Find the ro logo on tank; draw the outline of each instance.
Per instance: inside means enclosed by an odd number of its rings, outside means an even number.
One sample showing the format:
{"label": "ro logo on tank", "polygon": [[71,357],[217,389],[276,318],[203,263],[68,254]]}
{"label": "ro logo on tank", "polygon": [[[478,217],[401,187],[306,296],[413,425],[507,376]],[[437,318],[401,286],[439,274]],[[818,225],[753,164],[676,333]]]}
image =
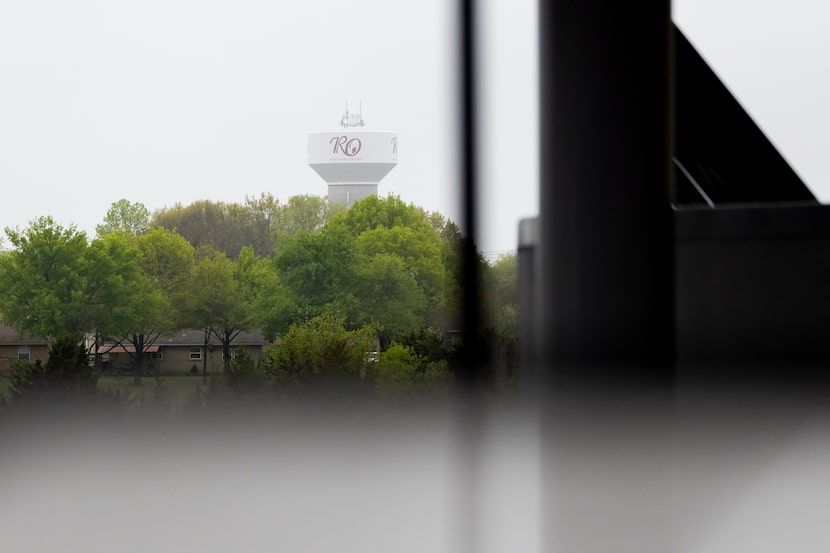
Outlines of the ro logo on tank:
{"label": "ro logo on tank", "polygon": [[333,146],[332,153],[337,155],[338,151],[348,157],[352,157],[356,155],[361,151],[362,144],[359,138],[353,138],[349,139],[348,136],[333,137],[330,142]]}

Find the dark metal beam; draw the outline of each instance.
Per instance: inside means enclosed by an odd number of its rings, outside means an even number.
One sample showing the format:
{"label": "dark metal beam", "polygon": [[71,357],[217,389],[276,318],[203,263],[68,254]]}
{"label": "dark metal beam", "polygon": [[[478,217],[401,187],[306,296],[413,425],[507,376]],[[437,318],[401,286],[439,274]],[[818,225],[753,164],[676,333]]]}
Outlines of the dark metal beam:
{"label": "dark metal beam", "polygon": [[545,358],[552,362],[554,385],[612,379],[620,376],[625,383],[659,381],[669,374],[673,356],[673,233],[670,199],[672,167],[671,96],[671,28],[669,0],[630,3],[596,0],[554,0],[540,3],[541,85],[541,175],[539,259],[542,277],[539,286],[541,304],[540,325]]}

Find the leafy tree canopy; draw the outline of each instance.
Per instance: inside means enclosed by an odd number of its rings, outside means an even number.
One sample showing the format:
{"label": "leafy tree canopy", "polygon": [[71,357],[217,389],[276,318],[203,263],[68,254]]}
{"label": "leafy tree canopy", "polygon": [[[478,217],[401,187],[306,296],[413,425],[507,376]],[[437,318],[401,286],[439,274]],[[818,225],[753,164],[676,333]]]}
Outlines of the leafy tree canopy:
{"label": "leafy tree canopy", "polygon": [[252,247],[245,247],[240,253],[237,263],[237,275],[241,285],[248,295],[253,327],[260,328],[266,337],[273,338],[278,334],[286,332],[298,310],[295,299],[288,290],[282,284],[275,265],[271,259],[267,259],[256,256]]}
{"label": "leafy tree canopy", "polygon": [[397,343],[393,343],[387,350],[381,353],[377,362],[373,367],[373,381],[376,394],[383,399],[392,400],[418,397],[419,395],[440,393],[449,391],[454,381],[452,374],[448,369],[446,361],[440,361],[434,362],[423,356],[418,354],[413,347]]}
{"label": "leafy tree canopy", "polygon": [[365,281],[366,261],[359,253],[353,236],[344,227],[328,225],[317,233],[300,233],[286,239],[281,250],[275,259],[275,265],[282,282],[290,291],[296,305],[303,307],[306,316],[316,316],[326,312],[336,312],[345,313],[349,321],[354,321],[359,309],[357,295]]}
{"label": "leafy tree canopy", "polygon": [[104,218],[103,223],[98,225],[96,228],[97,237],[101,237],[107,234],[118,231],[125,232],[135,236],[146,233],[149,228],[150,222],[150,211],[140,202],[132,203],[124,198],[112,203],[112,204]]}
{"label": "leafy tree canopy", "polygon": [[140,384],[143,373],[144,354],[160,335],[180,328],[185,319],[181,308],[188,294],[187,285],[194,262],[194,248],[179,235],[159,228],[153,228],[143,235],[135,237],[122,233],[104,238],[123,241],[122,247],[129,252],[134,265],[122,272],[123,290],[120,295],[122,300],[120,304],[110,306],[110,322],[104,337],[131,344],[134,369],[134,384]]}
{"label": "leafy tree canopy", "polygon": [[268,348],[273,367],[274,375],[278,383],[307,384],[319,386],[323,389],[342,390],[353,390],[366,378],[366,352],[376,349],[374,331],[371,327],[364,327],[350,331],[346,328],[344,315],[327,313],[293,325],[277,343]]}
{"label": "leafy tree canopy", "polygon": [[234,338],[243,330],[249,330],[252,326],[253,316],[251,307],[252,301],[250,289],[244,285],[238,270],[238,263],[230,260],[224,253],[209,247],[203,247],[196,253],[199,260],[193,269],[187,299],[183,304],[188,316],[191,326],[204,329],[222,342],[223,355],[226,365],[230,358],[230,346]]}
{"label": "leafy tree canopy", "polygon": [[379,227],[392,228],[397,226],[410,228],[417,231],[424,227],[431,228],[428,215],[423,209],[411,204],[407,204],[396,196],[390,195],[385,198],[370,196],[356,203],[338,219],[342,217],[342,222],[351,230],[354,235],[358,235],[365,231]]}
{"label": "leafy tree canopy", "polygon": [[27,228],[22,230],[6,228],[5,232],[13,249],[0,257],[0,312],[5,323],[20,331],[39,336],[55,336],[66,333],[80,336],[95,323],[86,319],[87,309],[83,302],[88,301],[91,291],[88,287],[89,275],[86,253],[88,248],[87,235],[73,226],[64,227],[49,217],[42,217],[33,221]]}
{"label": "leafy tree canopy", "polygon": [[294,304],[302,307],[293,317],[315,316],[325,312],[345,313],[347,325],[353,329],[369,323],[377,326],[384,342],[424,327],[447,329],[455,322],[452,311],[459,304],[455,296],[460,289],[459,277],[449,269],[456,263],[448,260],[455,255],[452,247],[435,227],[432,217],[422,209],[389,195],[386,199],[370,197],[356,203],[346,212],[335,216],[319,231],[312,233],[298,233],[286,239],[276,258],[276,269]]}
{"label": "leafy tree canopy", "polygon": [[493,327],[501,332],[515,336],[518,316],[518,270],[517,255],[503,255],[491,265],[485,269],[483,281],[486,299],[485,310],[486,324]]}
{"label": "leafy tree canopy", "polygon": [[325,197],[310,195],[298,195],[290,198],[280,211],[280,215],[273,228],[277,242],[277,247],[281,248],[285,239],[299,234],[316,232],[322,229],[333,216],[346,210],[345,204],[330,204]]}
{"label": "leafy tree canopy", "polygon": [[200,200],[185,206],[179,204],[158,211],[154,214],[151,226],[175,230],[184,237],[196,248],[209,245],[224,253],[231,259],[236,259],[244,247],[250,246],[256,255],[262,257],[272,256],[280,248],[284,239],[299,233],[319,231],[333,215],[346,209],[339,204],[330,205],[324,197],[305,195],[291,197],[284,206],[270,194],[262,194],[258,197],[247,197],[243,203],[228,203]]}
{"label": "leafy tree canopy", "polygon": [[174,231],[169,231],[162,228],[153,228],[144,235],[138,237],[137,242],[142,273],[154,281],[163,293],[173,301],[179,301],[183,295],[187,293],[187,283],[195,263],[195,249],[186,239]]}

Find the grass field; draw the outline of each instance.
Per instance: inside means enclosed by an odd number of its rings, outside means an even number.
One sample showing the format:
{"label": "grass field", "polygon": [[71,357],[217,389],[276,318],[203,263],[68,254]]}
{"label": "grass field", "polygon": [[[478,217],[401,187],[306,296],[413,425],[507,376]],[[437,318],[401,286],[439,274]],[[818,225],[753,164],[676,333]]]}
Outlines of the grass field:
{"label": "grass field", "polygon": [[98,387],[105,391],[118,393],[133,405],[141,405],[158,402],[168,402],[172,409],[179,410],[199,394],[207,391],[209,384],[202,384],[202,376],[169,376],[158,379],[151,377],[143,377],[141,386],[133,385],[133,376],[101,376],[98,381]]}
{"label": "grass field", "polygon": [[[151,376],[143,378],[141,386],[133,386],[133,376],[101,376],[98,381],[98,387],[102,390],[113,393],[119,393],[131,405],[145,405],[151,403],[166,402],[173,410],[179,410],[200,393],[207,391],[209,384],[202,384],[202,375],[197,376],[170,376],[164,377],[159,380]],[[9,386],[9,379],[6,375],[0,382],[0,394],[7,399],[10,399]]]}

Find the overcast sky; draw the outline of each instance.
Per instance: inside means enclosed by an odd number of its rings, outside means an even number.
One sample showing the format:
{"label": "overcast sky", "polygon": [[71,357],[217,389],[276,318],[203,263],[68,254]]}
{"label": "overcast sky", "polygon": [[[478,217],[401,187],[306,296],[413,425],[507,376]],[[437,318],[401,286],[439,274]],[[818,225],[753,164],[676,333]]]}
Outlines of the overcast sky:
{"label": "overcast sky", "polygon": [[[250,0],[230,2],[178,0],[131,2],[31,0],[0,3],[0,181],[4,195],[0,207],[0,226],[25,226],[32,218],[47,214],[92,233],[111,203],[123,197],[152,209],[202,199],[232,202],[268,191],[282,200],[299,193],[326,194],[326,185],[307,165],[307,132],[335,128],[348,99],[353,110],[361,100],[368,128],[399,132],[399,164],[380,185],[379,194],[395,193],[405,200],[457,219],[454,26],[452,4],[446,0],[393,1],[389,0],[326,0],[285,3]],[[677,0],[674,7],[676,20],[822,201],[830,198],[830,174],[822,152],[830,145],[829,76],[826,68],[830,44],[821,26],[827,12],[819,1]],[[484,209],[481,248],[490,254],[515,249],[517,219],[536,213],[538,202],[536,4],[534,0],[488,1],[482,25],[485,34],[481,54],[485,61],[483,139]]]}

